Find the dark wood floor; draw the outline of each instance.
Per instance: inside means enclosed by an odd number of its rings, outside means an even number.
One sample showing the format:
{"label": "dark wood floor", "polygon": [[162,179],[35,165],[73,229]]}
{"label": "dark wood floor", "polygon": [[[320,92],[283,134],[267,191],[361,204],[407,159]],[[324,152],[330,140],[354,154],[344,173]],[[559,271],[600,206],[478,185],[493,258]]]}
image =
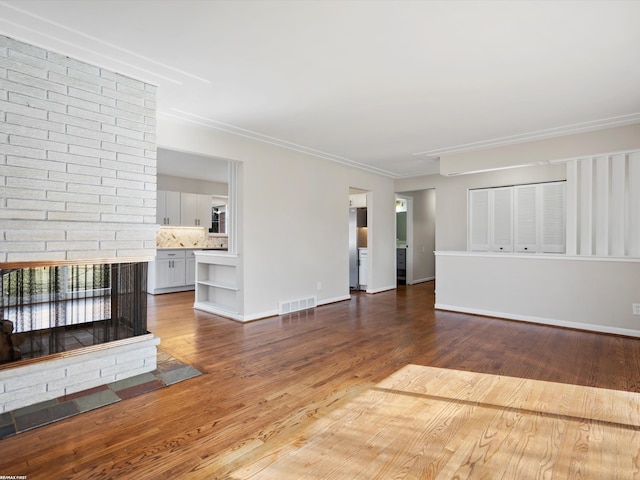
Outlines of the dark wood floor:
{"label": "dark wood floor", "polygon": [[285,442],[310,423],[406,365],[414,364],[640,392],[640,340],[636,339],[569,330],[439,311],[434,311],[433,282],[373,295],[357,294],[350,300],[295,314],[242,324],[193,310],[193,292],[149,297],[149,330],[163,339],[160,348],[203,372],[202,376],[0,441],[0,475],[26,475],[28,479],[93,478],[143,479],[222,478],[264,449]]}

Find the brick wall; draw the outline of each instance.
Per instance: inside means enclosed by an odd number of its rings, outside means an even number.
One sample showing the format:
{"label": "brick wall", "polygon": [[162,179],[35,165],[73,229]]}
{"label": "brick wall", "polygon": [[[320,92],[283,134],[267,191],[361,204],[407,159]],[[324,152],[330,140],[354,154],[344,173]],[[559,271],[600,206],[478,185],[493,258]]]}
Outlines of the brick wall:
{"label": "brick wall", "polygon": [[155,124],[155,86],[0,35],[0,242],[0,262],[113,258],[152,259],[155,254],[156,161]]}
{"label": "brick wall", "polygon": [[136,337],[136,341],[102,350],[78,354],[52,360],[0,370],[0,414],[20,408],[117,381],[126,378],[155,370],[157,365],[157,349],[160,339],[149,334],[144,336]]}

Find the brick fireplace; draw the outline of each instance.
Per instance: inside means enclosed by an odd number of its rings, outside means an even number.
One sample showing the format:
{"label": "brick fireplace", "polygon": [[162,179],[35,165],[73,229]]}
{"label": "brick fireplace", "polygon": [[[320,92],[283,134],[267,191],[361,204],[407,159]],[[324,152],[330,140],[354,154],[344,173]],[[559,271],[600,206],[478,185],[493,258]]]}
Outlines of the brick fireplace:
{"label": "brick fireplace", "polygon": [[[7,282],[20,269],[55,268],[65,272],[97,265],[121,266],[144,265],[155,256],[156,212],[156,189],[155,86],[72,58],[0,35],[0,228],[0,269]],[[79,345],[69,351],[49,350],[42,358],[33,358],[33,346],[25,350],[25,358],[0,365],[1,412],[105,383],[105,379],[120,379],[155,369],[155,351],[159,340],[146,331],[146,301],[137,301],[113,291],[109,285],[109,312],[77,322],[90,324],[92,329],[101,328],[104,341],[99,344]],[[112,293],[129,308],[139,309],[133,316],[145,322],[135,328],[121,315],[112,316]],[[14,294],[7,289],[0,304],[0,320],[16,314]],[[56,312],[43,296],[28,307]],[[15,322],[14,333],[34,336],[33,332]],[[122,333],[130,325],[132,334],[120,339],[112,333],[117,330]],[[49,324],[45,328],[58,328]]]}

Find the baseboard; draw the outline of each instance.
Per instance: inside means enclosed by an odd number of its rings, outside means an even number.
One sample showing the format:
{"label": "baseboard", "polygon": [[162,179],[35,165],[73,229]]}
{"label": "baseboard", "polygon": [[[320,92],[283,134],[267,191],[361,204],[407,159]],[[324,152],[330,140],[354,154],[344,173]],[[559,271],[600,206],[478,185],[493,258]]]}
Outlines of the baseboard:
{"label": "baseboard", "polygon": [[371,294],[380,293],[385,291],[392,290],[397,288],[396,285],[390,285],[392,286],[383,287],[375,289],[367,289],[366,292],[367,293]]}
{"label": "baseboard", "polygon": [[[209,304],[196,302],[193,308],[210,313],[242,323],[246,323],[262,319],[279,315],[278,310],[266,311],[264,312],[247,315],[238,314],[221,308],[217,308]],[[319,306],[346,300],[350,300],[351,296],[347,295],[317,301],[316,305]]]}
{"label": "baseboard", "polygon": [[344,295],[346,296],[341,296],[317,301],[317,306],[325,305],[342,301],[349,300],[351,297],[351,295]]}
{"label": "baseboard", "polygon": [[222,308],[208,302],[195,302],[193,308],[199,310],[242,323],[244,323],[278,315],[277,309],[275,310],[249,315],[245,315],[237,313],[228,309]]}
{"label": "baseboard", "polygon": [[[248,315],[241,315],[237,321],[243,322],[244,323],[258,320],[274,316],[278,316],[278,311],[276,308],[275,310],[269,311]],[[296,313],[298,312],[293,312]]]}
{"label": "baseboard", "polygon": [[173,293],[188,291],[195,291],[195,284],[190,284],[192,285],[187,285],[175,287],[171,287],[157,288],[147,290],[147,293],[154,295],[160,294]]}
{"label": "baseboard", "polygon": [[635,330],[609,326],[588,324],[540,317],[501,312],[490,311],[479,309],[441,304],[436,303],[434,306],[435,309],[493,317],[538,324],[568,328],[595,332],[627,336],[640,338],[640,330]]}
{"label": "baseboard", "polygon": [[422,283],[435,280],[435,276],[430,276],[432,277],[428,277],[419,279],[415,279],[410,285],[414,285],[420,283]]}

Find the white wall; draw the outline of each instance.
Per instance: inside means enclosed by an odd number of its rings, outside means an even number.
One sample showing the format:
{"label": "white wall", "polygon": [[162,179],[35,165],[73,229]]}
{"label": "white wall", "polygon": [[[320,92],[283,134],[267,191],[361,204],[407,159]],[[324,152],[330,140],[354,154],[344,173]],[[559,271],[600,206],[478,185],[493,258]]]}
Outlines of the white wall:
{"label": "white wall", "polygon": [[395,249],[393,180],[353,169],[342,165],[242,137],[194,125],[179,124],[167,119],[158,118],[158,143],[161,147],[239,161],[238,204],[238,250],[242,259],[244,274],[243,282],[244,315],[250,317],[273,314],[277,311],[278,302],[316,295],[319,303],[349,298],[348,255],[348,214],[349,186],[368,190],[371,274],[368,284],[372,292],[395,286]]}
{"label": "white wall", "polygon": [[467,252],[438,252],[436,257],[437,267],[437,285],[436,308],[604,332],[636,336],[640,336],[640,316],[632,316],[632,303],[640,303],[640,261],[601,258],[537,255],[488,254]]}
{"label": "white wall", "polygon": [[436,193],[435,189],[428,189],[415,192],[406,192],[402,194],[413,197],[413,238],[408,240],[413,247],[413,283],[428,280],[435,278],[435,258],[434,253],[435,249]]}
{"label": "white wall", "polygon": [[[436,303],[439,308],[608,332],[636,335],[640,326],[640,318],[631,314],[631,303],[639,303],[640,265],[635,259],[620,260],[589,258],[579,262],[567,257],[533,255],[523,258],[509,254],[477,256],[467,254],[467,189],[543,182],[567,179],[565,163],[548,164],[555,160],[624,151],[640,144],[640,126],[632,125],[607,130],[480,151],[442,160],[444,171],[470,171],[494,168],[515,167],[490,172],[451,176],[435,175],[396,180],[396,192],[436,188],[436,249],[443,254],[436,256]],[[515,166],[537,162],[541,165],[529,166]]]}

